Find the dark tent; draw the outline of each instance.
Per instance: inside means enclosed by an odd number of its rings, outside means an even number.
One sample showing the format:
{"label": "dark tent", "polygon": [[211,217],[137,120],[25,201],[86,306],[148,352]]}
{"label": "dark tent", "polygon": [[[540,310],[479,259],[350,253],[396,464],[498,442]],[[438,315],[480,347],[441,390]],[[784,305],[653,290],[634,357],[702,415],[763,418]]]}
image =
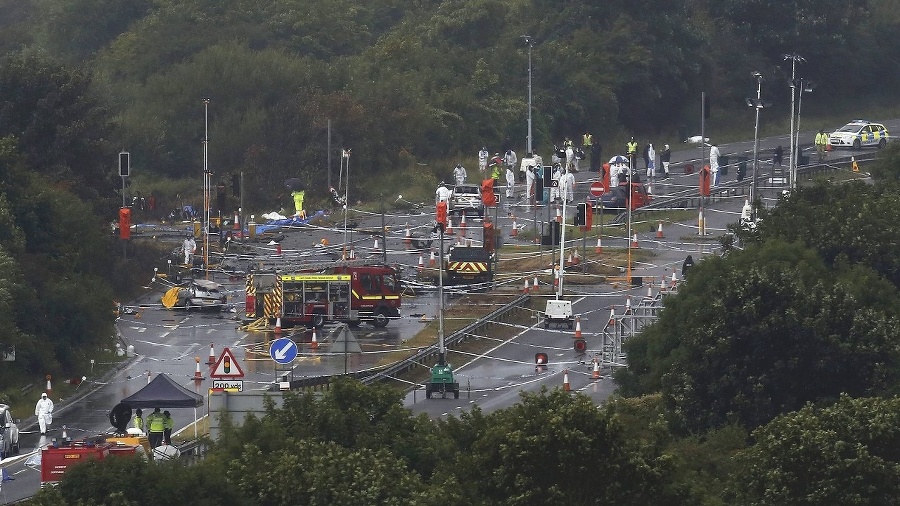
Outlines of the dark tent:
{"label": "dark tent", "polygon": [[203,405],[203,396],[190,391],[176,383],[166,374],[159,374],[149,383],[145,387],[121,401],[134,408],[174,408],[197,407]]}

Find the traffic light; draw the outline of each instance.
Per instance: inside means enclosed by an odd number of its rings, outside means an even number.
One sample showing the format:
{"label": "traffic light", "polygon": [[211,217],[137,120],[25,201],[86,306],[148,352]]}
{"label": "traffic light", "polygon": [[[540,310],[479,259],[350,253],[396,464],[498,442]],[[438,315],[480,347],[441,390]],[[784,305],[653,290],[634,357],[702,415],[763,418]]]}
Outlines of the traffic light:
{"label": "traffic light", "polygon": [[130,239],[130,221],[131,209],[124,207],[119,209],[119,226],[120,238],[124,240]]}
{"label": "traffic light", "polygon": [[539,366],[547,365],[548,363],[548,353],[544,353],[540,352],[542,353],[536,353],[535,356],[535,364]]}
{"label": "traffic light", "polygon": [[447,224],[447,203],[444,201],[439,201],[436,206],[436,220],[442,227],[446,228]]}
{"label": "traffic light", "polygon": [[223,359],[223,371],[226,375],[227,374],[231,372],[231,362],[230,358],[226,353],[226,355]]}
{"label": "traffic light", "polygon": [[573,225],[578,226],[584,227],[586,223],[586,203],[578,203],[577,205]]}
{"label": "traffic light", "polygon": [[119,175],[122,177],[128,177],[130,174],[130,153],[124,151],[119,153]]}

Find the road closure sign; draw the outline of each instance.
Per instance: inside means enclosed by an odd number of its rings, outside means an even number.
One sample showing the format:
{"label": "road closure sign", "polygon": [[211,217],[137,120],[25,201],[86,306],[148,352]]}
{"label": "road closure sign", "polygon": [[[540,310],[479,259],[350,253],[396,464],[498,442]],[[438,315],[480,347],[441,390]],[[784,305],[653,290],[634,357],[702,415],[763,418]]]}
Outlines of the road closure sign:
{"label": "road closure sign", "polygon": [[591,183],[590,190],[590,194],[595,197],[599,197],[603,195],[604,189],[602,182],[597,182]]}

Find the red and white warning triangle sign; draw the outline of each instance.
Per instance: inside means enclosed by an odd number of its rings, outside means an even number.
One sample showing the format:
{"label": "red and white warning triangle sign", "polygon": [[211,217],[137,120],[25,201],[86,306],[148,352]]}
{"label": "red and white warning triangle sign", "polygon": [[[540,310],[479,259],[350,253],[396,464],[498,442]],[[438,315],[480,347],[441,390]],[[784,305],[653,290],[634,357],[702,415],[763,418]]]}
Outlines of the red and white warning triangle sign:
{"label": "red and white warning triangle sign", "polygon": [[243,378],[244,374],[240,366],[235,357],[229,348],[224,348],[222,353],[213,368],[213,372],[209,375],[213,378],[221,379],[232,378]]}

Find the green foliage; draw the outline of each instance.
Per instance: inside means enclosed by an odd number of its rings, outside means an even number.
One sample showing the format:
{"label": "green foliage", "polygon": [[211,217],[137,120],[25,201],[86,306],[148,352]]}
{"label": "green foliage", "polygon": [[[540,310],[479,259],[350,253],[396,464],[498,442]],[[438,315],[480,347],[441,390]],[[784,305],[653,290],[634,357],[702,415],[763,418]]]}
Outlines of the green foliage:
{"label": "green foliage", "polygon": [[900,143],[896,142],[891,142],[880,152],[878,157],[874,163],[867,168],[873,180],[889,184],[900,182]]}
{"label": "green foliage", "polygon": [[733,504],[762,505],[807,504],[862,504],[895,505],[900,503],[900,399],[853,398],[843,395],[835,405],[820,407],[808,405],[796,412],[779,417],[752,433],[756,443],[740,455],[738,461],[741,467],[734,475],[731,500]]}
{"label": "green foliage", "polygon": [[896,316],[897,290],[865,267],[828,269],[812,250],[774,240],[721,258],[707,259],[697,265],[678,296],[668,301],[656,324],[625,344],[629,354],[629,368],[617,375],[626,394],[662,391],[672,421],[679,429],[703,430],[735,423],[750,428],[762,425],[778,415],[801,408],[806,402],[834,399],[843,391],[855,395],[879,395],[894,391],[900,368],[896,343],[900,322]]}

